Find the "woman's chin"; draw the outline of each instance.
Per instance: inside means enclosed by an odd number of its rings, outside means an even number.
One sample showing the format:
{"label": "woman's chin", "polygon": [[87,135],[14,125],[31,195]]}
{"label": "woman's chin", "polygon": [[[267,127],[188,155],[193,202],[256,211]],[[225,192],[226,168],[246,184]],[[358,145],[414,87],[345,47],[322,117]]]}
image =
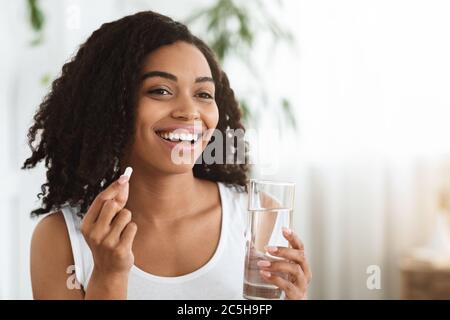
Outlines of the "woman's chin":
{"label": "woman's chin", "polygon": [[191,172],[194,166],[194,163],[190,164],[185,163],[183,164],[174,164],[172,163],[165,166],[160,170],[168,174],[180,174],[187,173]]}
{"label": "woman's chin", "polygon": [[[162,173],[171,174],[178,174],[191,172],[197,160],[202,157],[203,150],[207,143],[203,144],[199,142],[195,144],[191,147],[185,143],[169,147],[168,149],[166,145],[159,153],[158,151],[159,156],[155,159],[155,153],[149,154],[147,156],[147,161],[152,162],[151,166]],[[152,151],[158,148],[151,148]]]}

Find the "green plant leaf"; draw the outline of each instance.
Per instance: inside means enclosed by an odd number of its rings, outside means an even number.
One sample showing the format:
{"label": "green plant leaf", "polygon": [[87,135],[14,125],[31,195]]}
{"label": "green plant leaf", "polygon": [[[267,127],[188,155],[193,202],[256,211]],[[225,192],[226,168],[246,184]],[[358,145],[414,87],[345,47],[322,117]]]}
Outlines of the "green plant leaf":
{"label": "green plant leaf", "polygon": [[243,42],[249,47],[253,46],[254,38],[254,33],[251,31],[249,23],[249,17],[240,11],[237,12],[237,17],[239,21],[240,25],[239,30],[239,34],[242,41]]}
{"label": "green plant leaf", "polygon": [[30,24],[33,30],[37,32],[40,32],[43,28],[45,21],[44,15],[38,4],[38,0],[29,0],[27,1],[28,5],[29,17]]}
{"label": "green plant leaf", "polygon": [[223,31],[222,33],[218,35],[218,36],[211,45],[216,54],[220,62],[223,63],[223,62],[229,51],[231,47],[230,40],[230,35],[227,31]]}
{"label": "green plant leaf", "polygon": [[43,86],[47,86],[49,85],[51,81],[51,77],[50,73],[46,73],[41,77],[40,81]]}
{"label": "green plant leaf", "polygon": [[291,105],[290,101],[285,98],[282,98],[281,101],[281,105],[284,112],[285,119],[287,120],[289,125],[295,130],[297,129],[297,123],[295,115],[292,109],[292,105]]}

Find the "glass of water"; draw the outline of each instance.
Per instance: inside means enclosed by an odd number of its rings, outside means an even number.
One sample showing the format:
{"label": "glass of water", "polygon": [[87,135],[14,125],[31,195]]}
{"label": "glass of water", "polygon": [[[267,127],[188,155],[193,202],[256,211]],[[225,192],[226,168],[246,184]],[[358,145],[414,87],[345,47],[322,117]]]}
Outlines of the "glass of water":
{"label": "glass of water", "polygon": [[[258,180],[250,180],[248,190],[249,194],[248,199],[248,216],[246,232],[246,248],[243,297],[247,299],[280,299],[284,298],[282,290],[264,280],[260,275],[260,269],[257,265],[258,261],[263,260],[274,261],[283,259],[270,255],[265,248],[267,246],[278,246],[289,247],[289,243],[284,237],[282,233],[282,228],[285,227],[292,229],[292,219],[294,203],[295,183]],[[289,275],[275,272],[273,274],[287,279]]]}

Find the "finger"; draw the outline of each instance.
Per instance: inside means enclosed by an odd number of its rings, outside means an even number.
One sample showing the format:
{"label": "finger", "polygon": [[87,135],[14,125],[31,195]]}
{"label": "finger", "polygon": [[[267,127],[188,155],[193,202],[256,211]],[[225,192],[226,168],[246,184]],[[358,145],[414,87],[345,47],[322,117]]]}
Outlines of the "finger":
{"label": "finger", "polygon": [[[128,199],[129,189],[129,185],[128,180],[125,179],[123,184],[118,180],[114,183],[107,189],[103,191],[104,195],[102,197],[103,201],[103,205],[97,218],[94,222],[95,224],[102,216],[103,209],[105,206],[106,202],[115,202],[116,211],[123,209]],[[120,179],[123,177],[128,178],[122,175]]]}
{"label": "finger", "polygon": [[266,246],[265,248],[268,253],[274,256],[275,256],[299,263],[300,263],[301,258],[302,260],[304,256],[304,251],[286,247]]}
{"label": "finger", "polygon": [[261,270],[260,273],[262,278],[267,282],[272,284],[276,286],[280,289],[284,291],[286,295],[286,299],[293,300],[298,300],[303,298],[302,290],[301,290],[289,281],[286,280],[267,271]]}
{"label": "finger", "polygon": [[283,235],[289,242],[293,249],[304,250],[304,245],[302,241],[300,239],[297,234],[290,229],[285,227],[283,227]]}
{"label": "finger", "polygon": [[95,237],[97,239],[102,239],[107,236],[111,229],[111,225],[113,220],[117,215],[123,208],[122,205],[113,199],[111,200],[107,200],[104,204],[99,216],[96,222],[95,221],[91,228],[91,232]]}
{"label": "finger", "polygon": [[312,278],[312,274],[310,266],[306,257],[304,254],[304,251],[291,248],[281,247],[277,247],[269,246],[265,248],[271,255],[279,257],[299,264],[301,267],[309,283]]}
{"label": "finger", "polygon": [[119,243],[121,234],[130,221],[132,216],[130,211],[126,209],[122,209],[115,217],[110,230],[104,241],[112,245],[112,246],[116,246]]}
{"label": "finger", "polygon": [[307,280],[308,285],[311,282],[312,278],[312,272],[308,262],[306,258],[307,257],[303,257],[299,262],[300,265]]}
{"label": "finger", "polygon": [[111,222],[121,209],[119,204],[114,200],[106,200],[97,220],[92,226],[91,232],[102,238],[110,231],[110,227]]}
{"label": "finger", "polygon": [[[129,181],[130,177],[124,174],[118,180],[123,179],[121,183],[122,184],[122,188],[120,188],[118,192],[114,198],[121,206],[123,208],[126,204],[128,200],[129,190]],[[129,168],[132,169],[129,166],[127,169]]]}
{"label": "finger", "polygon": [[106,189],[99,193],[91,204],[86,214],[83,219],[83,223],[90,226],[96,221],[99,215],[105,201],[113,199],[118,196],[119,202],[126,202],[128,195],[128,188],[123,194],[121,191],[125,185],[128,187],[128,182],[131,174],[129,169],[124,171],[128,174],[127,175],[123,174],[120,178],[109,185]]}
{"label": "finger", "polygon": [[256,263],[262,270],[268,271],[272,273],[276,272],[278,273],[289,274],[291,279],[302,288],[306,288],[308,281],[300,265],[295,263],[291,263],[286,261],[273,261],[261,260]]}
{"label": "finger", "polygon": [[[95,224],[110,225],[112,222],[115,216],[125,207],[126,203],[127,202],[121,202],[114,198],[115,199],[106,200],[97,219],[94,223]],[[128,186],[124,187],[128,190]],[[128,195],[128,191],[126,192]]]}
{"label": "finger", "polygon": [[119,246],[121,246],[128,250],[132,250],[132,245],[137,231],[137,227],[136,223],[132,222],[129,222],[121,234]]}

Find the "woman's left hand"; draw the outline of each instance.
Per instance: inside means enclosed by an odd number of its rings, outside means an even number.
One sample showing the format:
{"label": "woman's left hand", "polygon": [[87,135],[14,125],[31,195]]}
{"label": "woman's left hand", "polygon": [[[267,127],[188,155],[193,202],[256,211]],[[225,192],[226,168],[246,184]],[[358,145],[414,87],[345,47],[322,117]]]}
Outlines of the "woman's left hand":
{"label": "woman's left hand", "polygon": [[[273,256],[284,258],[286,261],[273,261],[261,260],[257,263],[260,268],[261,275],[264,280],[276,286],[284,291],[287,300],[299,300],[306,299],[307,289],[312,277],[312,274],[308,263],[304,253],[304,245],[296,234],[291,230],[287,228],[283,228],[283,235],[289,242],[292,248],[282,247],[266,247],[266,250]],[[289,281],[272,273],[277,272],[288,274]]]}

